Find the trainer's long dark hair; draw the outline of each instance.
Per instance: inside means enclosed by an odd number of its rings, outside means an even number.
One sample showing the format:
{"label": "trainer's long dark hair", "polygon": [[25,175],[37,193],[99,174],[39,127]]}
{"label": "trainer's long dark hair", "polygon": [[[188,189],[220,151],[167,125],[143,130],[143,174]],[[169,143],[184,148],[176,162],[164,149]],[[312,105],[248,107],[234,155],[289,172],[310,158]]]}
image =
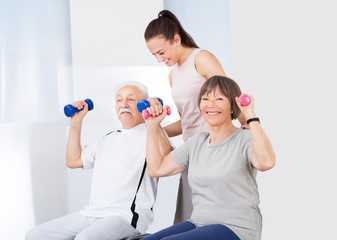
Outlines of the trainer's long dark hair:
{"label": "trainer's long dark hair", "polygon": [[159,36],[163,36],[166,40],[171,41],[173,40],[175,35],[177,34],[179,35],[181,39],[181,43],[184,47],[199,48],[197,44],[195,43],[193,39],[183,28],[176,16],[171,12],[167,10],[163,10],[158,14],[158,18],[155,19],[150,22],[147,27],[144,34],[145,40],[146,41],[150,40],[155,37]]}

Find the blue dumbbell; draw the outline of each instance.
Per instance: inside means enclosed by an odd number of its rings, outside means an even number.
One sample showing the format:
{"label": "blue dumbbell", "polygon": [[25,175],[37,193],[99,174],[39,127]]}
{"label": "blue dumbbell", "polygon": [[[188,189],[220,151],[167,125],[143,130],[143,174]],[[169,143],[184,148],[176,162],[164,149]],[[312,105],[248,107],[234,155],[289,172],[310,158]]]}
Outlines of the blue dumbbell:
{"label": "blue dumbbell", "polygon": [[[141,112],[144,119],[148,119],[150,115],[151,116],[153,116],[146,111],[146,110],[149,106],[150,108],[150,104],[147,100],[143,99],[139,101],[138,100],[137,106],[138,112],[139,110],[140,114]],[[167,115],[170,115],[171,113],[171,111],[170,107],[167,107]],[[159,98],[157,98],[158,100],[161,104],[163,107],[163,101]]]}
{"label": "blue dumbbell", "polygon": [[[74,107],[70,104],[69,104],[64,107],[64,112],[67,117],[71,117],[77,112],[83,110],[83,107],[82,109],[78,109]],[[86,99],[84,100],[88,105],[88,110],[91,111],[94,107],[94,105],[91,99]]]}
{"label": "blue dumbbell", "polygon": [[[146,108],[150,107],[150,103],[145,99],[141,99],[143,100],[138,101],[137,106],[138,111],[141,113],[143,112],[141,111],[148,109]],[[159,98],[157,98],[158,100],[161,104],[163,107],[163,101]]]}

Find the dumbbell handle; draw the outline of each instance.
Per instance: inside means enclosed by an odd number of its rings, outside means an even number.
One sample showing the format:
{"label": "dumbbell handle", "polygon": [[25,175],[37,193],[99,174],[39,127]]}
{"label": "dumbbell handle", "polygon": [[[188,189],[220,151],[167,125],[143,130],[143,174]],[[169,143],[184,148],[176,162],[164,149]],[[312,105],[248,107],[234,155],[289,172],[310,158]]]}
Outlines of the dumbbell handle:
{"label": "dumbbell handle", "polygon": [[242,106],[247,106],[251,103],[251,99],[248,95],[244,94],[240,96],[239,101]]}
{"label": "dumbbell handle", "polygon": [[[146,109],[151,106],[150,105],[150,104],[147,100],[144,99],[140,100],[137,104],[137,108],[139,112],[141,112],[144,119],[148,119],[151,115],[152,116]],[[169,106],[167,106],[167,114],[169,115],[171,114],[171,110]],[[159,98],[157,98],[158,100],[161,104],[163,107],[163,101]]]}
{"label": "dumbbell handle", "polygon": [[[147,119],[151,116],[153,115],[151,114],[146,110],[145,109],[142,111],[142,115],[144,119]],[[167,106],[167,115],[170,115],[171,114],[171,110],[169,106]]]}
{"label": "dumbbell handle", "polygon": [[[71,104],[69,104],[64,107],[64,112],[67,117],[71,117],[77,112],[83,110],[83,108],[81,109],[76,108]],[[88,111],[91,111],[94,107],[94,105],[91,99],[86,99],[84,100],[88,105]]]}

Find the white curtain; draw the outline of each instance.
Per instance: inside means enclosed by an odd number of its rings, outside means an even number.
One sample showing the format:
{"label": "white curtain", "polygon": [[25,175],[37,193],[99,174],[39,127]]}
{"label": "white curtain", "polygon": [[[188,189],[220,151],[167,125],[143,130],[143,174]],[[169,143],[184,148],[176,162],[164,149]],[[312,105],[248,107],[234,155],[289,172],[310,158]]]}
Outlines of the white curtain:
{"label": "white curtain", "polygon": [[64,200],[67,196],[66,179],[66,170],[64,163],[66,135],[66,127],[64,123],[67,119],[63,113],[63,106],[67,103],[73,101],[72,65],[70,41],[70,29],[69,0],[0,0],[0,165],[0,188],[2,192],[0,203],[0,239],[24,239],[25,233],[34,225],[65,214],[67,207]]}
{"label": "white curtain", "polygon": [[0,123],[23,122],[41,122],[58,121],[63,119],[62,110],[64,104],[72,101],[71,41],[70,34],[69,0],[1,0],[0,9],[0,88]]}

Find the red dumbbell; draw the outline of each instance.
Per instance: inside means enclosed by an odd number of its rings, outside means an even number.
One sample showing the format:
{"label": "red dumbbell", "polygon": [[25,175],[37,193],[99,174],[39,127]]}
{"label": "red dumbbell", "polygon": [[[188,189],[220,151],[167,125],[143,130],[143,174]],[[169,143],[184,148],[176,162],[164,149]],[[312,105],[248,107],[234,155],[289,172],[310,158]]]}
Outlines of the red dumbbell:
{"label": "red dumbbell", "polygon": [[[142,115],[144,119],[147,119],[151,116],[153,115],[151,114],[146,110],[145,109],[142,111]],[[167,115],[170,115],[171,114],[171,110],[169,106],[167,106]]]}

